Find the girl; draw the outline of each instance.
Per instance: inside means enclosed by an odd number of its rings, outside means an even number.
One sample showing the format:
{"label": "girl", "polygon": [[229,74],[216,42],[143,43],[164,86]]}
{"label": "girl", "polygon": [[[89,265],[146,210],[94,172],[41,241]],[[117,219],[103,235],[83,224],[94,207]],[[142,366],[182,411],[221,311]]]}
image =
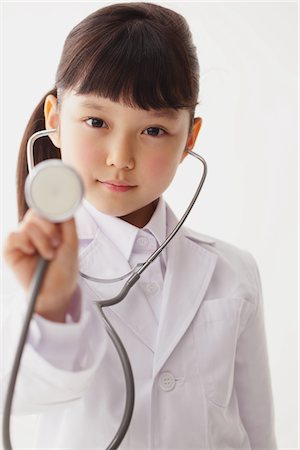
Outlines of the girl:
{"label": "girl", "polygon": [[[151,3],[125,3],[103,8],[90,15],[72,30],[66,40],[53,89],[45,95],[31,117],[21,145],[18,166],[18,200],[20,227],[8,236],[4,251],[5,257],[26,293],[40,255],[51,261],[38,299],[25,350],[14,403],[15,413],[40,413],[36,448],[105,449],[118,429],[124,406],[124,384],[118,357],[91,300],[111,297],[114,287],[84,280],[78,276],[78,270],[95,277],[112,278],[126,273],[137,263],[145,261],[173,229],[178,221],[161,196],[171,182],[179,165],[194,146],[201,126],[201,119],[194,117],[199,88],[199,70],[196,52],[187,23],[183,17],[169,9]],[[260,281],[255,261],[249,253],[183,227],[163,253],[145,272],[123,302],[110,308],[107,314],[127,349],[135,378],[136,399],[132,421],[121,447],[125,449],[276,449],[271,388],[263,315]],[[56,157],[73,166],[82,177],[85,188],[85,200],[73,219],[61,224],[53,224],[39,217],[26,206],[23,193],[27,174],[26,143],[34,131],[56,128],[50,139],[38,140],[35,147],[35,162]],[[16,313],[8,329],[12,336],[17,334]]]}

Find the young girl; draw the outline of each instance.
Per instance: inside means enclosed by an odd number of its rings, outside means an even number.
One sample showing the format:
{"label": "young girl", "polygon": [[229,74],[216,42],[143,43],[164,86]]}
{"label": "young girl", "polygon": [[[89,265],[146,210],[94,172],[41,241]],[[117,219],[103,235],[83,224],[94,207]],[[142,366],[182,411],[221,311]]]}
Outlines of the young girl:
{"label": "young girl", "polygon": [[[199,87],[199,70],[196,52],[187,23],[183,17],[169,9],[151,3],[127,3],[109,6],[94,12],[75,27],[67,37],[58,69],[54,89],[47,93],[33,113],[23,138],[18,163],[18,186],[19,228],[8,236],[4,251],[5,256],[26,294],[40,255],[50,261],[30,328],[14,399],[14,412],[21,414],[40,413],[36,449],[105,449],[115,434],[123,414],[125,394],[123,377],[118,356],[92,301],[112,297],[115,286],[84,280],[78,275],[80,271],[95,277],[112,278],[126,273],[138,263],[145,261],[173,229],[178,221],[161,195],[171,183],[179,165],[194,146],[201,126],[201,119],[194,117]],[[139,281],[120,304],[106,309],[107,315],[119,334],[129,355],[134,375],[136,396],[132,421],[120,449],[276,449],[272,398],[259,274],[255,262],[250,254],[224,242],[203,235],[183,227],[160,256],[146,270]],[[54,157],[60,158],[78,171],[85,185],[85,198],[74,219],[58,224],[52,224],[27,208],[24,198],[24,183],[27,175],[26,144],[32,133],[45,128],[57,130],[51,137],[38,140],[35,145],[35,162]],[[24,308],[20,306],[19,315],[15,310],[7,330],[15,340]]]}

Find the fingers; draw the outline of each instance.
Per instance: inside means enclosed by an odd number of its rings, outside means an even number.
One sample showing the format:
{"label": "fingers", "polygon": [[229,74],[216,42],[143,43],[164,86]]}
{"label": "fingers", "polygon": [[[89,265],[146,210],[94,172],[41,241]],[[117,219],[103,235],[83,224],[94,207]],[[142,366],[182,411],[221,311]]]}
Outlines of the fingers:
{"label": "fingers", "polygon": [[51,260],[54,256],[55,252],[54,248],[58,246],[60,241],[56,240],[58,238],[52,238],[50,234],[45,232],[44,228],[41,228],[34,223],[30,222],[24,224],[23,231],[26,234],[27,238],[37,251],[44,259]]}
{"label": "fingers", "polygon": [[7,261],[10,262],[11,260],[12,254],[14,254],[16,250],[20,250],[21,252],[26,254],[28,255],[32,255],[37,252],[35,248],[32,244],[29,239],[27,235],[16,232],[11,232],[8,236],[5,242],[4,247],[4,255]]}
{"label": "fingers", "polygon": [[28,210],[19,226],[18,230],[16,232],[10,233],[5,243],[4,254],[7,260],[15,261],[21,254],[32,255],[36,253],[40,254],[44,259],[51,260],[55,255],[57,250],[62,244],[66,245],[70,248],[77,249],[78,244],[78,240],[76,231],[75,220],[71,219],[63,223],[52,223],[36,215],[32,210]]}
{"label": "fingers", "polygon": [[50,239],[51,239],[54,247],[58,246],[62,242],[69,244],[73,244],[77,242],[77,235],[75,222],[74,217],[64,222],[60,223],[53,223],[44,219],[37,215],[31,210],[28,210],[24,218],[24,223],[30,222],[36,224],[45,234]]}
{"label": "fingers", "polygon": [[25,254],[29,256],[38,253],[44,258],[48,260],[52,259],[55,254],[55,249],[60,245],[61,241],[60,229],[57,225],[49,222],[37,216],[30,210],[29,210],[20,224],[18,230],[9,234],[6,240],[4,248],[4,256],[8,262],[15,262],[20,256]]}
{"label": "fingers", "polygon": [[[53,254],[53,248],[58,247],[61,243],[62,239],[59,226],[56,224],[48,221],[36,215],[32,210],[28,210],[20,226],[20,231],[28,235],[30,240],[36,247],[41,256],[45,257],[45,253],[48,253],[49,258],[51,257],[50,254]],[[41,254],[40,249],[42,252]]]}
{"label": "fingers", "polygon": [[23,220],[20,226],[20,230],[24,230],[30,224],[35,224],[49,239],[53,241],[55,247],[56,241],[59,244],[61,240],[60,229],[58,225],[47,220],[35,214],[30,208],[25,215]]}

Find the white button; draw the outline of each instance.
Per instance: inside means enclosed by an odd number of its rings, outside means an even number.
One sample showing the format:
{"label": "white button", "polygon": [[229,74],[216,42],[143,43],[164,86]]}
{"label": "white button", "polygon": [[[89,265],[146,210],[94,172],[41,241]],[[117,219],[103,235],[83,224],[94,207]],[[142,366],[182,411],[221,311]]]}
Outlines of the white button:
{"label": "white button", "polygon": [[151,282],[146,284],[146,292],[150,295],[152,295],[158,292],[159,288],[159,285],[155,282]]}
{"label": "white button", "polygon": [[170,391],[174,389],[176,384],[176,382],[175,378],[173,374],[169,372],[164,372],[160,375],[159,380],[159,382],[158,382],[161,389],[165,391]]}
{"label": "white button", "polygon": [[147,247],[149,242],[147,238],[145,237],[140,237],[137,239],[137,243],[140,247],[145,248]]}

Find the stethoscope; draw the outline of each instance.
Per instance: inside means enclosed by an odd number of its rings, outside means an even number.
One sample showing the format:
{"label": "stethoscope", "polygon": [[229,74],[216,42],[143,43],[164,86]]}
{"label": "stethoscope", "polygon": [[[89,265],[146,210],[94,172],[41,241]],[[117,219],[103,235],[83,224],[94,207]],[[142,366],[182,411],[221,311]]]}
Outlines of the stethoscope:
{"label": "stethoscope", "polygon": [[[53,222],[58,223],[70,219],[74,214],[81,202],[84,194],[84,189],[82,181],[78,173],[70,166],[64,163],[59,159],[52,159],[43,161],[34,165],[34,144],[37,139],[54,133],[56,129],[37,131],[28,139],[27,152],[28,176],[25,183],[25,198],[28,206],[41,216]],[[149,265],[156,259],[177,233],[185,221],[197,199],[204,183],[207,173],[207,164],[201,156],[188,149],[188,153],[198,159],[203,165],[203,173],[195,194],[179,222],[165,240],[150,256],[144,263],[138,264],[126,275],[110,280],[92,277],[80,272],[81,277],[99,283],[115,282],[128,278],[119,293],[110,299],[93,301],[100,313],[110,337],[115,346],[121,361],[126,384],[126,399],[124,411],[121,423],[107,450],[117,449],[121,443],[129,427],[133,412],[135,392],[134,387],[134,380],[131,365],[126,351],[119,337],[103,312],[104,307],[112,306],[122,301]],[[29,291],[29,302],[19,340],[6,395],[3,418],[3,440],[5,450],[12,450],[10,435],[10,415],[15,385],[20,363],[36,301],[49,262],[41,257],[38,262]]]}

